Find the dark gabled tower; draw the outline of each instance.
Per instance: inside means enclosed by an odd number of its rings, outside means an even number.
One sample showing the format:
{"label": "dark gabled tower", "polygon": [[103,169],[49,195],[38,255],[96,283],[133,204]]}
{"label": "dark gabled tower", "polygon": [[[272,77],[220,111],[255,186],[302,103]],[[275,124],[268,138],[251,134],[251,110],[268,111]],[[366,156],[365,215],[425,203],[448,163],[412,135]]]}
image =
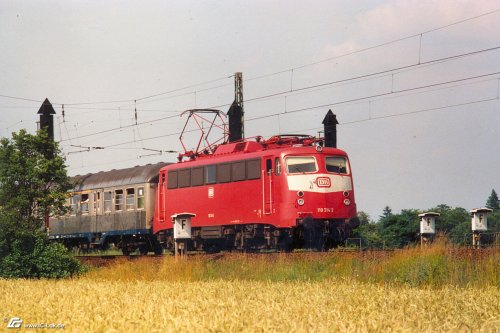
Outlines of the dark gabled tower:
{"label": "dark gabled tower", "polygon": [[52,105],[48,99],[47,97],[36,114],[40,114],[39,129],[41,130],[45,130],[50,138],[54,141],[54,128],[53,115],[56,114],[56,113]]}
{"label": "dark gabled tower", "polygon": [[330,147],[337,148],[337,131],[336,126],[338,123],[336,116],[330,109],[323,120],[322,123],[324,126],[324,146],[326,147]]}

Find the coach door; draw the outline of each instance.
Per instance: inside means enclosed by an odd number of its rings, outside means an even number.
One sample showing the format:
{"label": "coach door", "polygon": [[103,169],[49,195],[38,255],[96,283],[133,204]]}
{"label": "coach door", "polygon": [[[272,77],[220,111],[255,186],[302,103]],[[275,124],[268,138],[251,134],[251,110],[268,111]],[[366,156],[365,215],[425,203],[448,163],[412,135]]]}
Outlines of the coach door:
{"label": "coach door", "polygon": [[273,172],[273,156],[265,156],[264,159],[264,166],[262,171],[263,175],[262,177],[263,187],[262,185],[263,191],[263,211],[265,215],[270,215],[273,211],[273,178],[272,180]]}
{"label": "coach door", "polygon": [[92,212],[94,224],[94,227],[93,232],[97,232],[102,231],[101,225],[102,219],[103,209],[102,204],[103,206],[103,189],[98,189],[93,192]]}
{"label": "coach door", "polygon": [[[157,195],[156,202],[158,213],[159,218],[159,222],[165,222],[166,216],[166,194],[167,188],[166,177],[165,172],[160,174],[160,183],[157,189]],[[169,175],[175,173],[171,171],[169,171]]]}

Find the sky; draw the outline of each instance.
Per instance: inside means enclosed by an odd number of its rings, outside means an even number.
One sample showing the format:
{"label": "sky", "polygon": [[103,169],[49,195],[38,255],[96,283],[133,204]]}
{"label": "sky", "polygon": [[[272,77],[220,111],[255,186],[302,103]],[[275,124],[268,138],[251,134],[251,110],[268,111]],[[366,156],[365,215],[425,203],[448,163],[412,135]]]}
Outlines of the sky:
{"label": "sky", "polygon": [[[37,111],[46,97],[55,108],[55,137],[65,154],[70,176],[165,161],[174,162],[181,147],[179,136],[187,118],[180,113],[191,108],[215,108],[226,112],[234,97],[234,72],[242,72],[246,137],[294,133],[317,135],[326,112],[331,109],[338,117],[338,146],[350,155],[358,208],[376,220],[386,205],[395,212],[412,208],[424,210],[443,204],[469,209],[483,207],[492,189],[500,190],[500,1],[475,0],[403,1],[99,1],[18,1],[2,0],[0,6],[0,137],[7,137],[23,128],[35,133],[38,119]],[[197,132],[184,134],[185,146],[193,148],[199,138]],[[216,141],[221,134],[215,131],[209,140]]]}

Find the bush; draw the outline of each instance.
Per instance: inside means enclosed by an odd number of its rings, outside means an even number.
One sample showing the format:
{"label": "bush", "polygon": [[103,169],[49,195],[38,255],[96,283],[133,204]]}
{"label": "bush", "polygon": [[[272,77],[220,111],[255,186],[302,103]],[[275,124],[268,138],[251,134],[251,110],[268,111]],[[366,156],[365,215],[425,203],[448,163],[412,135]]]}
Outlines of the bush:
{"label": "bush", "polygon": [[10,250],[8,254],[0,258],[0,277],[7,278],[65,278],[80,274],[84,271],[84,268],[78,260],[74,258],[66,248],[62,244],[56,243],[50,243],[43,234],[38,232],[34,233],[20,233],[16,239],[11,243]]}

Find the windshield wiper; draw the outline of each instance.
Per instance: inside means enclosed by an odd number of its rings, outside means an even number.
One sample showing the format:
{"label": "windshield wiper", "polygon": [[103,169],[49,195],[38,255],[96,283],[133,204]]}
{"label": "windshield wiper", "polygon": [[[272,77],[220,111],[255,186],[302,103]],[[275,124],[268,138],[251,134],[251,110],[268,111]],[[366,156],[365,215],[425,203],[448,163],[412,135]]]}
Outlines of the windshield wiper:
{"label": "windshield wiper", "polygon": [[302,174],[305,174],[305,171],[302,171],[299,167],[298,165],[293,165],[292,168]]}

